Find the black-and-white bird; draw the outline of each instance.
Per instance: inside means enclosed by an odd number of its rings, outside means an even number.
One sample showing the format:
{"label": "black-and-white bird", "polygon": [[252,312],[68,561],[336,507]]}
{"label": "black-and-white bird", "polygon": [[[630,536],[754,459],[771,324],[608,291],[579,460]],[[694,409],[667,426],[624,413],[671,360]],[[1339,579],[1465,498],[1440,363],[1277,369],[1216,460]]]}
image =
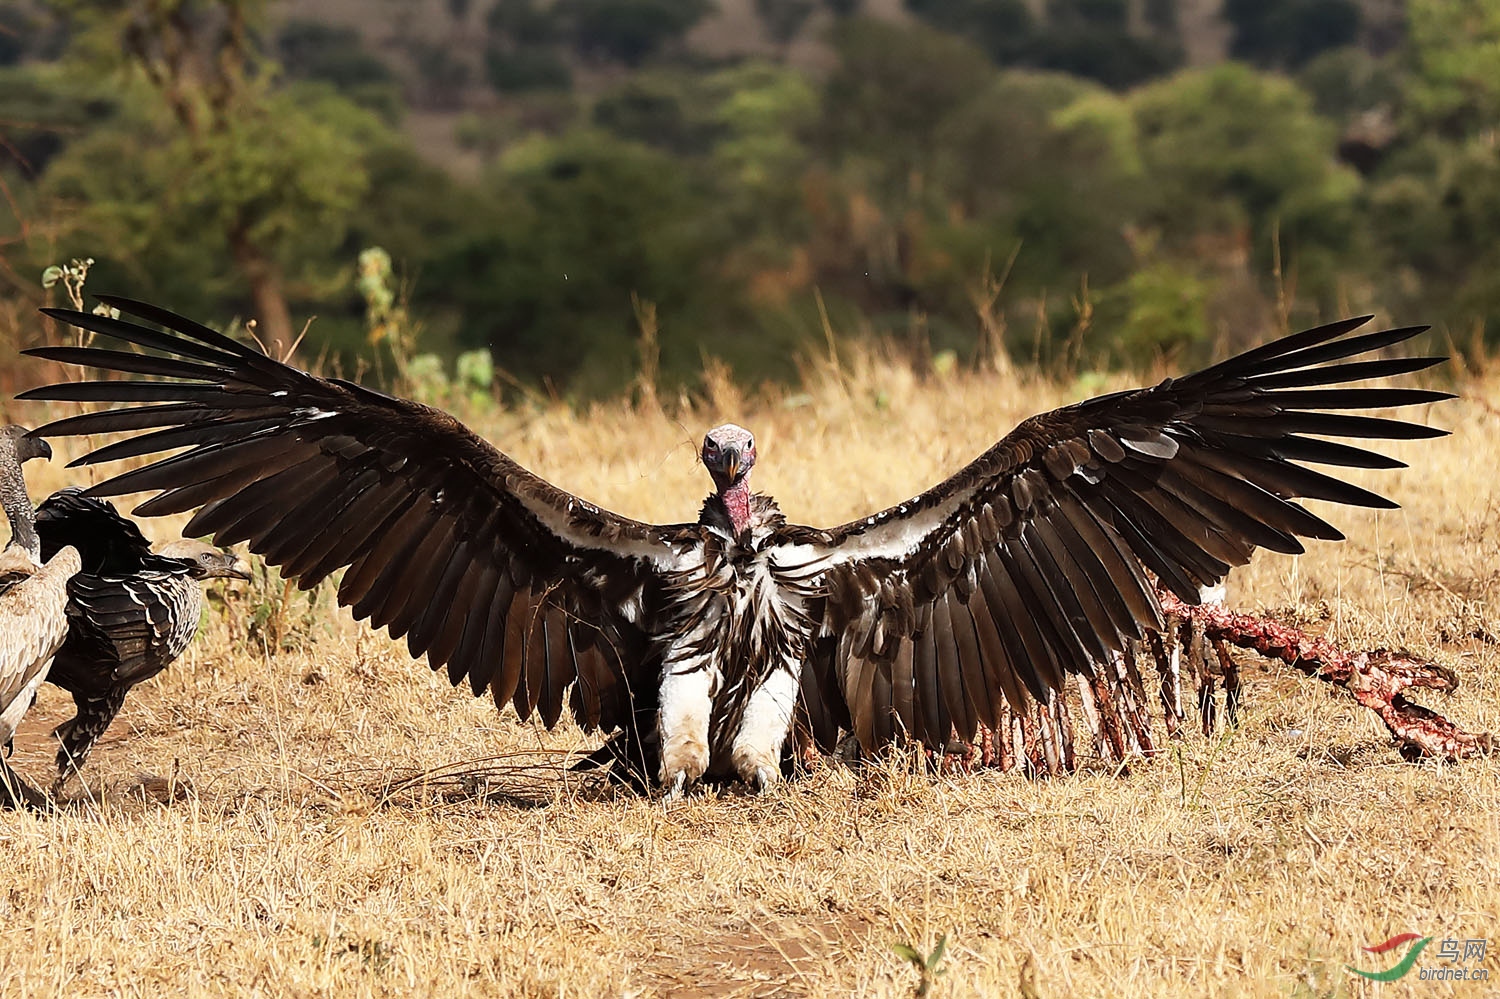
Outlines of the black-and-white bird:
{"label": "black-and-white bird", "polygon": [[81,570],[68,582],[68,633],[45,679],[73,694],[76,716],[60,725],[54,733],[60,740],[54,795],[84,766],[93,746],[119,712],[130,689],[162,672],[184,652],[197,632],[203,605],[201,580],[216,578],[251,578],[250,566],[238,556],[197,540],[185,539],[167,543],[156,553],[134,523],[120,515],[111,504],[85,495],[80,487],[68,487],[51,495],[37,508],[36,523],[43,559],[69,545],[81,554]]}
{"label": "black-and-white bird", "polygon": [[776,783],[794,715],[828,748],[848,729],[869,750],[903,737],[934,745],[971,738],[1004,706],[1054,698],[1068,671],[1087,672],[1130,639],[1163,625],[1155,581],[1190,603],[1259,547],[1300,553],[1300,537],[1341,539],[1339,531],[1292,499],[1306,497],[1366,507],[1393,507],[1387,499],[1298,462],[1394,469],[1400,461],[1321,436],[1411,440],[1444,433],[1419,424],[1336,411],[1426,404],[1449,396],[1427,389],[1340,387],[1346,382],[1414,373],[1443,358],[1374,356],[1422,331],[1412,327],[1349,337],[1369,317],[1338,322],[1279,339],[1191,375],[1078,403],[1027,420],[952,477],[904,503],[830,530],[794,525],[747,482],[759,456],[752,433],[731,423],[708,432],[701,455],[715,485],[696,522],[662,527],[617,516],[544,481],[440,411],[339,379],[317,378],[168,310],[109,296],[104,303],[166,331],[110,317],[48,309],[57,320],[146,349],[34,348],[33,356],[149,377],[61,384],[26,393],[29,398],[128,405],[59,420],[36,432],[45,436],[151,431],[105,445],[78,460],[86,464],[188,449],[101,482],[89,495],[159,491],[135,511],[148,516],[198,509],[184,533],[240,542],[308,587],[343,568],[337,599],[473,689],[553,726],[566,707],[585,729],[623,732],[629,760],[674,793],[706,774],[741,778],[759,790]]}
{"label": "black-and-white bird", "polygon": [[[0,503],[10,524],[11,539],[0,555],[0,749],[8,754],[17,728],[34,701],[36,692],[47,676],[55,654],[68,633],[66,584],[81,566],[78,551],[64,546],[44,562],[21,466],[33,457],[51,458],[51,449],[44,440],[30,437],[25,427],[0,426]],[[0,807],[23,806],[40,810],[49,804],[46,798],[19,778],[0,754]]]}

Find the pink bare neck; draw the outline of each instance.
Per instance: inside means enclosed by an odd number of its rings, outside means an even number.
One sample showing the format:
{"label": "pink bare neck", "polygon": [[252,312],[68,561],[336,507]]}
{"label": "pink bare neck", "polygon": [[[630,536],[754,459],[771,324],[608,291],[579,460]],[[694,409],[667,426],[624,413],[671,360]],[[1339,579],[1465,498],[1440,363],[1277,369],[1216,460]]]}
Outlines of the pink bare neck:
{"label": "pink bare neck", "polygon": [[721,490],[719,495],[729,515],[736,537],[748,529],[750,522],[751,493],[748,484],[748,477],[741,477],[738,481]]}

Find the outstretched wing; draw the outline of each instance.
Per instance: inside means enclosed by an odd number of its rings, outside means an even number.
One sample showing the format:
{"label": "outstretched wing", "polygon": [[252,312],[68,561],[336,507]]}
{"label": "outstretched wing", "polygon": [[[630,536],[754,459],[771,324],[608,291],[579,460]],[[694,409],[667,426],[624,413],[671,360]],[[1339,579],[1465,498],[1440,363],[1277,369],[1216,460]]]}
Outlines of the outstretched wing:
{"label": "outstretched wing", "polygon": [[1295,501],[1299,496],[1380,509],[1396,505],[1374,493],[1295,462],[1379,469],[1403,467],[1403,463],[1370,451],[1308,435],[1385,439],[1431,438],[1446,431],[1395,420],[1328,411],[1406,406],[1450,398],[1448,393],[1416,389],[1331,387],[1418,371],[1440,362],[1442,357],[1381,358],[1335,363],[1409,340],[1425,326],[1345,337],[1368,320],[1365,316],[1294,334],[1193,374],[1145,389],[1107,395],[1030,418],[955,476],[906,503],[827,532],[792,527],[776,560],[791,577],[815,584],[823,594],[820,653],[804,673],[804,699],[821,740],[846,718],[867,749],[903,733],[931,745],[974,737],[978,724],[994,727],[1002,701],[1019,708],[1060,688],[1068,671],[1083,672],[1163,620],[1151,576],[1189,603],[1259,547],[1287,553],[1303,552],[1299,538],[1342,539],[1339,531]]}
{"label": "outstretched wing", "polygon": [[638,622],[663,573],[678,570],[693,537],[689,529],[651,526],[597,509],[530,473],[443,412],[338,379],[318,378],[171,312],[131,300],[100,296],[120,312],[163,327],[165,332],[122,320],[65,310],[45,310],[64,323],[146,348],[149,353],[82,347],[35,348],[27,353],[62,362],[152,377],[148,381],[107,380],[54,385],[26,393],[24,398],[136,404],[59,420],[35,431],[39,437],[152,430],[99,448],[74,463],[91,463],[189,449],[116,476],[86,491],[91,497],[160,490],[134,512],[153,516],[201,508],[184,530],[186,536],[212,535],[220,546],[242,541],[306,589],[344,567],[337,598],[357,616],[406,640],[413,657],[426,654],[433,668],[446,664],[454,685],[467,676],[476,695],[490,689],[498,706],[511,699],[524,719],[537,709],[549,727],[560,717],[570,685],[572,711],[585,728],[614,728],[630,721],[630,685],[640,677],[647,645]]}

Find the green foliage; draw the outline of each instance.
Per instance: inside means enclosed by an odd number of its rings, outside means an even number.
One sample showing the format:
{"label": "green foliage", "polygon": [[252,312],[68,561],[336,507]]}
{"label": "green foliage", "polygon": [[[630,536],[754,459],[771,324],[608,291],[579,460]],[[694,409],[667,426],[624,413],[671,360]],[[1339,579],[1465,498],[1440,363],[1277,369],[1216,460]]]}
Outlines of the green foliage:
{"label": "green foliage", "polygon": [[1234,56],[1265,66],[1298,68],[1323,52],[1352,44],[1358,36],[1361,25],[1361,12],[1358,0],[1225,0],[1224,11],[1234,30],[1230,51]]}
{"label": "green foliage", "polygon": [[1416,71],[1407,94],[1412,112],[1422,124],[1431,124],[1450,136],[1472,132],[1500,121],[1500,6],[1488,0],[1409,0],[1407,5],[1410,36],[1410,56]]}
{"label": "green foliage", "polygon": [[1358,179],[1331,159],[1336,130],[1314,113],[1307,95],[1288,80],[1259,74],[1244,66],[1228,64],[1209,70],[1187,72],[1139,90],[1132,100],[1143,168],[1150,178],[1147,218],[1166,233],[1178,235],[1172,242],[1180,249],[1201,233],[1245,234],[1244,244],[1269,257],[1274,231],[1293,248],[1344,246],[1358,190]]}
{"label": "green foliage", "polygon": [[1184,362],[1182,355],[1205,343],[1208,337],[1207,307],[1210,285],[1191,271],[1172,263],[1157,263],[1136,271],[1115,290],[1124,312],[1118,323],[1107,324],[1111,345],[1123,356],[1138,363],[1164,357]]}
{"label": "green foliage", "polygon": [[1387,111],[1400,105],[1403,99],[1403,80],[1392,60],[1379,58],[1358,47],[1346,47],[1325,52],[1308,62],[1298,74],[1298,83],[1311,95],[1317,112],[1336,120],[1346,120],[1355,115],[1372,110]]}
{"label": "green foliage", "polygon": [[731,175],[764,211],[770,200],[793,187],[810,154],[801,138],[817,119],[819,111],[819,94],[802,74],[769,65],[754,63],[722,71],[708,80],[716,99],[711,114],[720,132],[712,150],[716,166]]}
{"label": "green foliage", "polygon": [[1131,29],[1128,0],[1046,0],[1042,19],[1035,18],[1035,7],[1022,0],[906,0],[907,9],[935,26],[974,41],[1000,65],[1054,70],[1096,80],[1112,87],[1123,88],[1164,73],[1181,64],[1183,56],[1176,38],[1175,5],[1169,0],[1156,0],[1149,12],[1150,33],[1138,34]]}
{"label": "green foliage", "polygon": [[491,35],[512,46],[533,46],[546,44],[559,40],[560,31],[555,13],[536,0],[497,0],[486,15],[486,24]]}
{"label": "green foliage", "polygon": [[299,88],[268,95],[212,132],[193,138],[144,104],[70,145],[52,164],[43,181],[43,194],[72,205],[62,237],[63,246],[92,247],[115,268],[128,264],[134,272],[131,282],[146,292],[170,293],[174,301],[189,303],[226,291],[223,281],[234,270],[232,233],[253,240],[284,268],[297,271],[303,283],[328,273],[327,255],[341,243],[349,214],[366,192],[367,177],[360,162],[362,146],[383,131],[376,119],[328,91]]}
{"label": "green foliage", "polygon": [[80,311],[88,310],[94,314],[118,318],[120,310],[98,302],[89,310],[84,293],[84,289],[90,269],[94,263],[93,258],[74,258],[65,264],[48,266],[42,273],[41,286],[45,292],[60,287],[71,308]]}
{"label": "green foliage", "polygon": [[567,89],[572,84],[572,75],[567,65],[555,51],[543,48],[510,49],[494,46],[486,49],[484,56],[486,79],[494,89],[503,93],[516,93],[536,90]]}
{"label": "green foliage", "polygon": [[[0,279],[88,253],[99,260],[89,281],[213,318],[259,317],[266,339],[294,340],[305,315],[317,314],[304,349],[347,374],[399,375],[417,396],[448,406],[488,405],[500,376],[578,399],[627,388],[643,355],[641,318],[652,308],[662,387],[691,386],[709,354],[749,381],[794,376],[800,353],[825,349],[825,321],[842,335],[881,334],[958,364],[1010,340],[1041,359],[1078,351],[1129,362],[1206,350],[1207,333],[1254,337],[1278,303],[1312,320],[1346,308],[1383,310],[1467,329],[1500,327],[1500,175],[1493,138],[1500,125],[1500,15],[1478,0],[1410,0],[1410,38],[1375,44],[1376,14],[1353,44],[1324,50],[1341,3],[1230,3],[1247,54],[1295,79],[1234,63],[1163,76],[1181,58],[1176,0],[905,0],[909,21],[850,16],[859,4],[837,0],[756,0],[773,40],[811,42],[812,25],[830,24],[827,72],[760,60],[704,57],[686,38],[710,0],[461,0],[438,6],[435,26],[407,23],[388,62],[370,30],[292,19],[272,29],[262,1],[57,0],[69,55],[45,62],[45,43],[27,38],[26,62],[0,68]],[[459,171],[434,158],[433,115],[401,117],[406,100],[460,111],[452,138],[471,153]],[[466,74],[482,67],[493,93],[480,99]],[[378,264],[380,295],[358,284]]]}
{"label": "green foliage", "polygon": [[[724,238],[706,223],[712,216],[706,197],[676,161],[661,152],[589,131],[551,140],[537,139],[514,148],[487,182],[494,202],[484,223],[440,259],[437,268],[454,284],[440,297],[462,317],[459,342],[489,348],[502,367],[530,379],[553,378],[587,394],[620,385],[632,365],[634,334],[630,294],[658,303],[663,312],[683,317],[693,306],[709,314],[718,311],[713,249]],[[670,338],[664,338],[663,360],[666,367],[697,365],[695,348],[678,351]]]}
{"label": "green foliage", "polygon": [[709,149],[722,129],[712,116],[712,100],[700,78],[680,73],[639,73],[619,87],[602,95],[594,104],[592,118],[594,124],[622,139],[643,143],[680,156],[702,155]]}
{"label": "green foliage", "polygon": [[0,133],[5,139],[0,145],[0,167],[13,166],[29,177],[39,176],[64,147],[69,136],[85,134],[113,117],[118,111],[118,97],[94,81],[73,78],[54,63],[0,68]]}
{"label": "green foliage", "polygon": [[901,26],[871,19],[857,19],[840,24],[833,36],[840,63],[825,87],[824,116],[819,132],[837,154],[861,156],[882,187],[897,190],[909,186],[911,173],[929,168],[934,157],[937,131],[950,111],[966,104],[991,81],[995,73],[982,53],[964,40],[922,26]]}
{"label": "green foliage", "polygon": [[670,44],[680,40],[710,9],[709,0],[557,0],[553,10],[575,49],[586,58],[637,66]]}
{"label": "green foliage", "polygon": [[283,25],[276,38],[276,50],[281,68],[289,79],[327,82],[352,101],[377,113],[389,121],[396,121],[400,110],[400,88],[397,78],[385,62],[365,48],[358,30],[347,27],[337,27],[315,21],[293,19]]}
{"label": "green foliage", "polygon": [[[1141,203],[1132,119],[1125,104],[1085,82],[1061,75],[1008,72],[977,99],[943,123],[938,142],[947,153],[939,173],[944,187],[991,236],[981,249],[1002,259],[1021,247],[1012,276],[1025,284],[1065,284],[1082,269],[1108,281],[1120,277],[1131,261],[1122,233]],[[965,275],[977,273],[983,254],[966,254]]]}
{"label": "green foliage", "polygon": [[919,999],[929,995],[932,987],[940,976],[946,973],[947,969],[940,966],[946,950],[947,938],[945,933],[938,940],[930,954],[924,955],[909,943],[897,943],[892,946],[895,953],[910,963],[918,973],[919,981],[913,995]]}

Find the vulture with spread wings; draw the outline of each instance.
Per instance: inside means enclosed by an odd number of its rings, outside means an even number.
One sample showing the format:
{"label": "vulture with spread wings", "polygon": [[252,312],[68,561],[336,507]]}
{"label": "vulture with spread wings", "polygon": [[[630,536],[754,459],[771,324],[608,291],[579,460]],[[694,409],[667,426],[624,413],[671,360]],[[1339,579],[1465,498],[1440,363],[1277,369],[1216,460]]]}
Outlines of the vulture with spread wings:
{"label": "vulture with spread wings", "polygon": [[152,326],[74,311],[47,310],[62,322],[142,348],[43,347],[28,354],[147,378],[59,384],[26,393],[25,398],[132,405],[60,419],[35,432],[46,437],[143,431],[78,458],[87,464],[187,449],[117,475],[87,491],[97,497],[156,490],[135,512],[149,516],[197,510],[183,533],[247,546],[307,588],[343,569],[337,599],[452,678],[551,727],[567,709],[584,729],[612,733],[611,752],[629,768],[677,793],[704,775],[737,777],[762,790],[780,779],[784,745],[795,718],[826,748],[850,730],[867,750],[905,737],[931,745],[970,739],[1003,708],[1055,697],[1068,672],[1088,673],[1131,639],[1163,626],[1157,583],[1189,602],[1259,548],[1301,553],[1300,538],[1341,539],[1341,533],[1294,498],[1391,508],[1391,501],[1301,463],[1395,469],[1401,462],[1327,437],[1415,440],[1443,434],[1424,425],[1340,411],[1427,404],[1448,394],[1413,388],[1342,387],[1347,382],[1415,373],[1443,358],[1375,356],[1422,331],[1412,327],[1351,336],[1368,318],[1346,320],[1285,337],[1183,378],[1078,403],[1029,419],[946,481],[899,505],[832,530],[793,525],[747,483],[758,456],[751,432],[730,424],[708,432],[701,455],[715,486],[695,523],[659,527],[610,513],[544,481],[441,411],[348,382],[304,373],[224,335],[153,305],[104,296],[104,303]]}

